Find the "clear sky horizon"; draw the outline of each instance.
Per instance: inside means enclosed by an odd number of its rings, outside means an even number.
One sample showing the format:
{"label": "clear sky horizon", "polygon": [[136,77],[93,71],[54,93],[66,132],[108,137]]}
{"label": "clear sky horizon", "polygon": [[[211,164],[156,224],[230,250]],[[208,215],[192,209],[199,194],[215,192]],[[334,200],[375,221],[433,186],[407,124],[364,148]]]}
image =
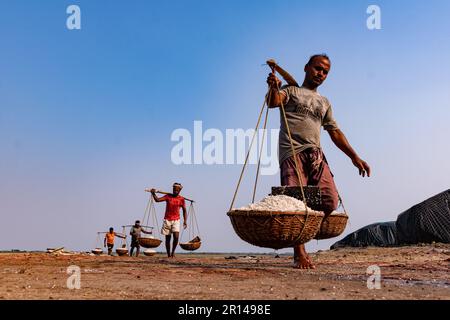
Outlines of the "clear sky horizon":
{"label": "clear sky horizon", "polygon": [[[90,250],[96,245],[96,232],[130,223],[143,217],[148,194],[143,191],[146,186],[169,190],[175,180],[184,184],[183,195],[195,199],[203,252],[273,252],[249,245],[237,237],[226,215],[242,165],[176,165],[171,162],[172,132],[180,127],[193,131],[194,121],[202,121],[204,129],[215,128],[224,133],[226,129],[253,128],[267,88],[265,81],[269,71],[263,63],[273,57],[299,80],[303,79],[303,67],[310,55],[325,52],[332,58],[330,77],[318,91],[330,100],[336,120],[359,155],[371,165],[373,173],[371,178],[360,178],[349,159],[333,145],[326,132],[322,132],[322,144],[350,217],[345,233],[338,238],[307,243],[307,250],[325,249],[351,232],[371,223],[395,220],[402,211],[450,187],[450,151],[448,147],[450,108],[450,19],[450,1],[319,1],[173,1],[169,3],[152,1],[0,1],[0,35],[2,42],[0,53],[0,249],[44,250],[48,247],[64,246],[74,250]],[[236,205],[247,205],[250,201],[255,166],[250,166]],[[68,30],[66,8],[73,3],[81,8],[81,30]],[[366,25],[368,5],[381,7],[381,30],[369,30]],[[259,200],[281,182],[278,174],[261,177],[257,196]],[[268,128],[279,128],[279,111],[271,110]],[[158,203],[157,208],[161,224],[164,206]]]}

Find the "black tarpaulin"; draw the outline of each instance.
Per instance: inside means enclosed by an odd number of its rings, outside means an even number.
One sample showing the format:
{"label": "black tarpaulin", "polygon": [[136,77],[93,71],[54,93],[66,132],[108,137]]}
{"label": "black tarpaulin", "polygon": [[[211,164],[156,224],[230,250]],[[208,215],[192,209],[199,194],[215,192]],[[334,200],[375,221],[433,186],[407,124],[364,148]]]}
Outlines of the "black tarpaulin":
{"label": "black tarpaulin", "polygon": [[332,245],[331,249],[350,246],[353,247],[380,246],[395,246],[399,244],[397,237],[396,224],[394,220],[393,222],[389,222],[375,223],[364,227],[346,236],[346,237]]}
{"label": "black tarpaulin", "polygon": [[343,239],[332,245],[330,249],[349,246],[355,247],[374,246],[390,246],[437,242],[450,243],[450,189],[425,200],[400,214],[395,222],[375,223],[362,228],[348,235]]}
{"label": "black tarpaulin", "polygon": [[450,243],[450,210],[449,206],[450,196],[450,189],[449,189],[422,202],[412,207],[399,215],[397,219],[396,224],[399,239],[401,243],[405,244],[426,243],[434,242]]}

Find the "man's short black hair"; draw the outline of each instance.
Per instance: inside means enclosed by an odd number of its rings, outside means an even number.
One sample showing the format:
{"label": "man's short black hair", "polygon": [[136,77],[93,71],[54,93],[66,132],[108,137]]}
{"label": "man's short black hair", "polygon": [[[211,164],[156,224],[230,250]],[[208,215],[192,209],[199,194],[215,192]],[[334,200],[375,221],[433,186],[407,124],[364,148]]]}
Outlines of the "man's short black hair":
{"label": "man's short black hair", "polygon": [[113,227],[110,227],[109,230],[112,231],[114,230]]}
{"label": "man's short black hair", "polygon": [[135,224],[139,224],[140,222],[140,220],[136,220],[135,223]]}
{"label": "man's short black hair", "polygon": [[321,54],[316,54],[311,56],[307,64],[308,65],[310,65],[314,59],[319,58],[319,57],[327,59],[331,64],[331,61],[328,55],[324,53]]}

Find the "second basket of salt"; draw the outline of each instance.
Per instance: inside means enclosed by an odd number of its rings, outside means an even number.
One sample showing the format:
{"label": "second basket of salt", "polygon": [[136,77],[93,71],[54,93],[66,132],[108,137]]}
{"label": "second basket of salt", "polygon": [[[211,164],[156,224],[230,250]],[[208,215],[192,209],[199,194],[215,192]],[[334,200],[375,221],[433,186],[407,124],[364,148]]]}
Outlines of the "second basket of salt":
{"label": "second basket of salt", "polygon": [[334,238],[340,235],[344,232],[348,219],[348,215],[344,212],[339,212],[333,211],[328,217],[323,220],[320,228],[314,238],[318,240]]}
{"label": "second basket of salt", "polygon": [[283,195],[278,195],[274,196],[267,196],[259,202],[240,208],[231,210],[227,214],[230,218],[235,231],[241,239],[255,246],[277,249],[281,249],[308,242],[313,238],[319,230],[324,216],[323,212],[315,211],[306,207],[303,202],[295,198]]}

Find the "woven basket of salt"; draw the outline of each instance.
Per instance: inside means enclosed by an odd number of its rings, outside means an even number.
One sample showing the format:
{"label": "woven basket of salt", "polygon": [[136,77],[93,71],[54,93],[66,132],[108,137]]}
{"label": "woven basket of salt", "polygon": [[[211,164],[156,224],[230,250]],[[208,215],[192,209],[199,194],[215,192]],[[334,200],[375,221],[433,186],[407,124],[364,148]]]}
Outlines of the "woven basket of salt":
{"label": "woven basket of salt", "polygon": [[96,255],[101,255],[103,252],[104,251],[100,248],[96,248],[90,251],[92,252],[92,253]]}
{"label": "woven basket of salt", "polygon": [[196,237],[190,241],[186,243],[180,243],[180,247],[185,250],[190,251],[194,251],[200,248],[201,244],[201,240],[198,236]]}
{"label": "woven basket of salt", "polygon": [[117,247],[116,252],[119,256],[123,256],[128,255],[128,249],[126,248],[118,248]]}
{"label": "woven basket of salt", "polygon": [[154,238],[144,237],[139,237],[138,239],[139,245],[145,248],[155,248],[159,246],[161,244],[162,240]]}
{"label": "woven basket of salt", "polygon": [[296,245],[305,243],[313,239],[320,227],[324,215],[322,212],[309,210],[293,212],[279,211],[232,210],[227,213],[231,220],[234,230],[241,239],[255,246],[277,249],[287,248]]}

